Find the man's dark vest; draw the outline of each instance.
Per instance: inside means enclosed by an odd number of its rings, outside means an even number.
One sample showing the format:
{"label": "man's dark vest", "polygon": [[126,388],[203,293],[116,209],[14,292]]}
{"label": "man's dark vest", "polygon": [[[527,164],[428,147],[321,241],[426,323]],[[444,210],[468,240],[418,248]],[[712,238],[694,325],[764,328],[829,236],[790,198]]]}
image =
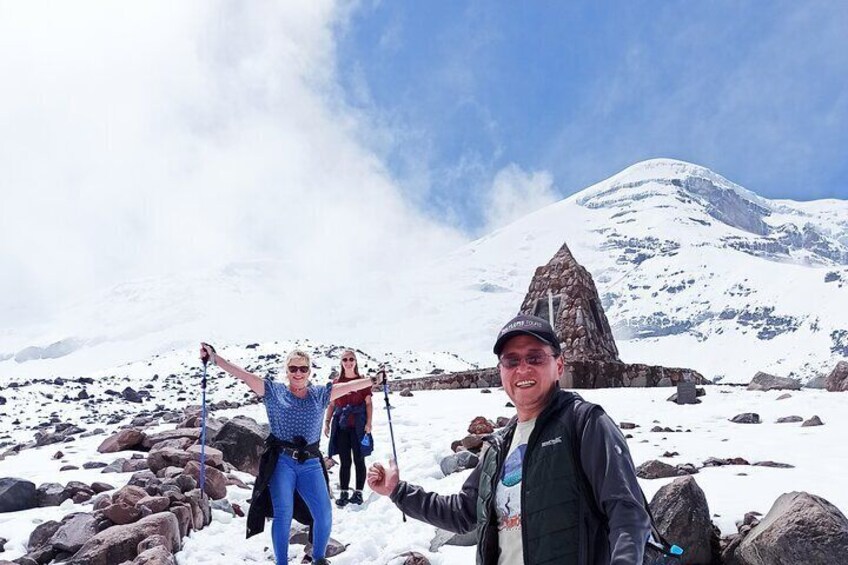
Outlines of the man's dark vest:
{"label": "man's dark vest", "polygon": [[[586,539],[586,532],[580,528],[586,508],[575,464],[571,423],[572,407],[579,396],[558,390],[555,397],[538,418],[528,442],[523,462],[521,489],[521,516],[524,565],[554,563],[558,565],[578,565],[585,562],[587,548],[581,546],[580,539]],[[516,424],[514,419],[508,426],[488,438],[490,446],[483,457],[477,504],[478,565],[497,564],[499,553],[495,493]]]}

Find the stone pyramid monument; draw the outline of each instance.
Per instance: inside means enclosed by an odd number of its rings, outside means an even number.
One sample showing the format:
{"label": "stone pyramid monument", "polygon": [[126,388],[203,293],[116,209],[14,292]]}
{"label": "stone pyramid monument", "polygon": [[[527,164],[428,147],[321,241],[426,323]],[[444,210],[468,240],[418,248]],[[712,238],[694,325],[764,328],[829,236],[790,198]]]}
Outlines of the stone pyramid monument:
{"label": "stone pyramid monument", "polygon": [[560,384],[565,388],[581,388],[671,386],[682,382],[707,383],[701,374],[689,369],[624,363],[620,360],[617,346],[591,274],[577,262],[567,245],[563,245],[546,265],[537,268],[520,309],[520,313],[534,315],[550,320],[560,340],[564,355],[565,367]]}
{"label": "stone pyramid monument", "polygon": [[592,360],[614,362],[619,361],[618,350],[592,277],[587,270],[576,261],[567,245],[563,244],[548,264],[537,268],[528,292],[520,308],[520,312],[550,320],[560,339],[563,350],[568,352],[568,358],[574,360]]}

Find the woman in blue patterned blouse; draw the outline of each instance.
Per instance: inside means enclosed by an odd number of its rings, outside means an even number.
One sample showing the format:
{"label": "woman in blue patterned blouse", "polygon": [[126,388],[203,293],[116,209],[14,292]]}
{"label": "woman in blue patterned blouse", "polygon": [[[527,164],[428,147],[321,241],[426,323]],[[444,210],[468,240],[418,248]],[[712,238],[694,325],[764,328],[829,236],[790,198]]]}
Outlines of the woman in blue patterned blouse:
{"label": "woman in blue patterned blouse", "polygon": [[331,504],[322,466],[319,445],[323,412],[330,402],[343,395],[372,386],[370,379],[341,384],[314,385],[310,383],[311,363],[309,353],[296,349],[287,356],[285,367],[288,379],[287,383],[278,382],[269,377],[264,379],[237,366],[217,355],[213,347],[201,343],[201,358],[210,360],[220,368],[242,381],[259,396],[263,397],[271,431],[271,440],[280,452],[268,485],[273,509],[272,538],[277,564],[287,563],[289,534],[293,515],[295,491],[304,500],[313,519],[313,558],[316,564],[327,563],[325,555],[332,524]]}

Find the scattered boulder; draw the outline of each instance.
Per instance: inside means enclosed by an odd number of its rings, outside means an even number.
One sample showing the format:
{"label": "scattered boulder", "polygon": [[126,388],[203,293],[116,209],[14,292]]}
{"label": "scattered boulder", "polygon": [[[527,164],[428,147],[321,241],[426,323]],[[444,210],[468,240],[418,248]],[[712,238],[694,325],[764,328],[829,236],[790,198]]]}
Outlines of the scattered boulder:
{"label": "scattered boulder", "polygon": [[141,403],[143,399],[141,394],[130,387],[126,387],[121,393],[121,398],[129,402],[136,403]]}
{"label": "scattered boulder", "polygon": [[112,490],[116,487],[114,487],[108,483],[93,482],[91,485],[91,490],[93,490],[95,494],[99,494],[108,490]]}
{"label": "scattered boulder", "polygon": [[767,467],[774,468],[794,468],[794,465],[768,460],[764,461],[761,461],[753,463],[753,466]]}
{"label": "scattered boulder", "polygon": [[753,391],[786,390],[800,390],[801,386],[800,381],[791,378],[781,377],[758,371],[749,384],[746,390]]}
{"label": "scattered boulder", "polygon": [[138,507],[121,502],[112,504],[102,510],[105,517],[115,524],[120,525],[132,524],[140,520],[143,516],[142,510]]}
{"label": "scattered boulder", "polygon": [[843,392],[848,391],[848,361],[840,361],[830,374],[826,377],[825,386],[826,390],[832,392]]}
{"label": "scattered boulder", "polygon": [[[327,558],[335,557],[345,551],[349,544],[343,544],[331,537],[328,542],[325,554]],[[312,543],[307,543],[304,548],[304,552],[311,557],[312,551]]]}
{"label": "scattered boulder", "polygon": [[652,479],[674,477],[679,476],[678,468],[658,460],[650,460],[636,467],[637,476],[644,479]]}
{"label": "scattered boulder", "polygon": [[[221,468],[224,462],[223,454],[220,450],[207,446],[205,449],[205,464]],[[195,460],[199,462],[201,455],[201,445],[193,445],[188,448],[187,451],[193,458]]]}
{"label": "scattered boulder", "polygon": [[175,559],[172,553],[168,551],[166,547],[160,546],[141,551],[136,558],[132,561],[131,565],[176,565]]}
{"label": "scattered boulder", "polygon": [[461,451],[443,458],[440,464],[440,468],[445,476],[467,469],[474,468],[478,463],[480,458],[468,451]]}
{"label": "scattered boulder", "polygon": [[[209,497],[213,500],[221,499],[226,497],[227,489],[227,479],[226,475],[216,468],[206,465],[205,468],[205,486],[204,490]],[[185,468],[185,473],[199,482],[200,468],[200,463],[196,461],[190,461]]]}
{"label": "scattered boulder", "polygon": [[413,551],[409,551],[401,554],[392,559],[392,563],[393,562],[399,559],[403,559],[402,565],[430,565],[431,562],[424,556],[417,552]]}
{"label": "scattered boulder", "polygon": [[791,416],[781,417],[776,420],[776,423],[795,423],[802,422],[803,418],[801,416],[793,415]]}
{"label": "scattered boulder", "polygon": [[818,376],[809,380],[804,386],[806,389],[822,390],[826,389],[826,384],[827,376]]}
{"label": "scattered boulder", "polygon": [[157,473],[161,470],[171,466],[182,468],[190,461],[194,458],[192,454],[186,451],[180,450],[173,448],[168,447],[161,449],[155,449],[148,454],[147,460],[147,464],[150,471]]}
{"label": "scattered boulder", "polygon": [[0,513],[19,511],[34,508],[38,506],[38,502],[37,491],[34,483],[22,479],[14,478],[0,478]]}
{"label": "scattered boulder", "polygon": [[27,550],[32,551],[45,545],[53,536],[62,524],[59,522],[53,520],[49,520],[38,525],[30,534],[27,545]]}
{"label": "scattered boulder", "polygon": [[761,424],[760,416],[755,413],[743,413],[735,416],[729,421],[742,424]]}
{"label": "scattered boulder", "polygon": [[413,394],[410,388],[405,388],[400,391],[399,395],[402,397],[411,397],[414,395]]}
{"label": "scattered boulder", "polygon": [[475,452],[479,452],[482,447],[484,442],[482,437],[474,435],[468,435],[460,441],[460,445],[464,448],[469,451]]}
{"label": "scattered boulder", "polygon": [[141,509],[147,509],[151,515],[153,514],[167,510],[170,504],[170,499],[166,496],[148,496],[143,498],[137,502],[136,506]]}
{"label": "scattered boulder", "polygon": [[733,556],[743,565],[763,565],[803,563],[807,565],[830,565],[844,562],[848,551],[848,519],[833,504],[818,496],[804,492],[792,492],[781,495],[764,518],[756,525],[739,545]]}
{"label": "scattered boulder", "polygon": [[130,506],[134,506],[141,500],[148,496],[148,494],[144,488],[136,485],[128,485],[118,490],[113,496],[112,499],[114,503],[123,504]]}
{"label": "scattered boulder", "polygon": [[36,491],[37,503],[39,507],[58,506],[71,497],[71,493],[67,492],[63,485],[56,483],[46,483],[39,486]]}
{"label": "scattered boulder", "polygon": [[490,434],[494,431],[494,424],[482,416],[475,417],[469,426],[468,431],[469,434],[481,435]]}
{"label": "scattered boulder", "polygon": [[269,431],[250,418],[238,416],[226,422],[211,445],[222,452],[224,460],[240,470],[254,475],[258,474],[259,463],[264,447],[264,441]]}
{"label": "scattered boulder", "polygon": [[77,553],[68,561],[66,565],[111,565],[133,560],[137,557],[139,544],[145,539],[155,535],[161,535],[166,541],[169,552],[178,551],[181,546],[180,530],[176,516],[170,512],[163,512],[143,518],[132,524],[115,526],[102,531],[87,541]]}
{"label": "scattered boulder", "polygon": [[466,547],[476,546],[477,540],[476,530],[463,534],[458,534],[445,530],[437,529],[436,534],[430,543],[429,552],[437,552],[440,547],[447,545]]}
{"label": "scattered boulder", "polygon": [[185,445],[185,440],[189,440],[187,445],[190,445],[201,438],[201,429],[194,427],[188,428],[178,428],[155,433],[146,436],[141,443],[142,448],[149,450],[153,449],[160,443],[172,440],[184,440],[168,446],[173,448],[178,446],[181,450],[189,446]]}
{"label": "scattered boulder", "polygon": [[714,548],[718,548],[719,533],[711,521],[711,516],[705,495],[692,476],[685,476],[677,479],[661,488],[655,495],[649,505],[659,531],[669,542],[685,548],[686,563],[694,565],[710,565],[714,558]]}
{"label": "scattered boulder", "polygon": [[784,393],[777,397],[776,400],[782,400],[787,399],[792,397],[792,395],[788,393]]}
{"label": "scattered boulder", "polygon": [[97,534],[96,523],[97,521],[93,515],[88,513],[76,513],[64,518],[60,526],[48,542],[54,549],[72,554],[77,552],[90,538]]}
{"label": "scattered boulder", "polygon": [[98,448],[98,452],[103,453],[112,453],[139,448],[145,437],[142,431],[132,428],[127,428],[120,431],[104,440]]}
{"label": "scattered boulder", "polygon": [[820,426],[825,425],[816,414],[809,419],[803,422],[801,427],[807,427]]}

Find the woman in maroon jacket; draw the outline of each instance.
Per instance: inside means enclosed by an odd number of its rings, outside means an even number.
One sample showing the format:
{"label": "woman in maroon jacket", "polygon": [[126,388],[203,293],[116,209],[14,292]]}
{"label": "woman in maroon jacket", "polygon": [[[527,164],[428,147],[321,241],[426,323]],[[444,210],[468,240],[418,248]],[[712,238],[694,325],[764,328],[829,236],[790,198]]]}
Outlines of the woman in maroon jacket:
{"label": "woman in maroon jacket", "polygon": [[[335,502],[340,508],[350,504],[363,504],[362,490],[366,479],[365,457],[370,454],[373,447],[369,436],[363,445],[363,439],[371,432],[372,412],[372,392],[370,388],[364,388],[339,397],[329,404],[325,419],[324,434],[330,437],[328,452],[329,457],[337,453],[340,458],[340,496]],[[342,353],[340,377],[334,383],[344,383],[364,378],[359,373],[358,364],[354,350],[348,349]],[[356,476],[356,489],[350,494],[351,465],[355,464]]]}

